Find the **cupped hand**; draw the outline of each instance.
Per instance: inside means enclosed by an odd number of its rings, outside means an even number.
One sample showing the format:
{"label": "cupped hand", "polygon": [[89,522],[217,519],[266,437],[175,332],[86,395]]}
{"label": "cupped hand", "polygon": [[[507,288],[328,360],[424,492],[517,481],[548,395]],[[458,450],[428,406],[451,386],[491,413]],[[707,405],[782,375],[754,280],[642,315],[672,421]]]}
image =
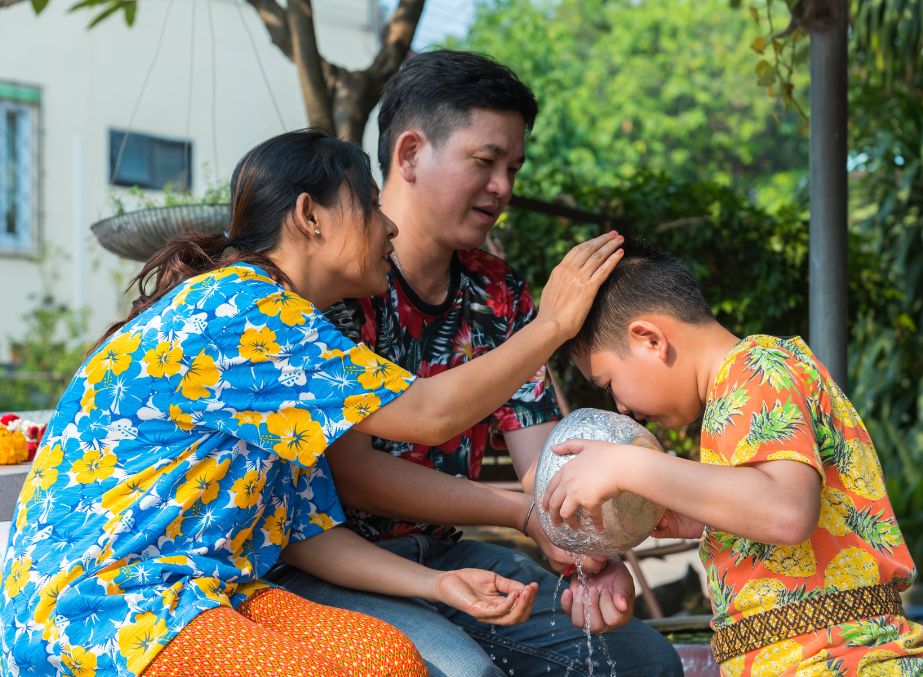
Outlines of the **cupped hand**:
{"label": "cupped hand", "polygon": [[596,440],[570,440],[552,448],[556,454],[579,454],[579,456],[567,462],[552,476],[545,490],[542,506],[557,527],[563,522],[576,531],[581,528],[578,511],[582,507],[598,531],[604,531],[602,507],[606,500],[618,494],[620,489],[615,479],[618,475],[617,468],[621,454],[613,453],[618,445]]}
{"label": "cupped hand", "polygon": [[673,538],[696,539],[701,538],[705,524],[684,514],[667,509],[656,526],[650,534],[657,538]]}
{"label": "cupped hand", "polygon": [[619,248],[624,241],[623,237],[613,231],[577,245],[570,250],[553,270],[542,292],[537,319],[554,321],[558,324],[564,341],[576,335],[583,323],[599,288],[625,253]]}
{"label": "cupped hand", "polygon": [[562,608],[570,617],[573,624],[578,627],[585,628],[589,620],[589,630],[595,633],[608,632],[628,622],[632,617],[635,598],[634,582],[630,573],[620,559],[614,559],[599,573],[587,577],[587,589],[575,574],[571,579],[569,588],[562,593],[561,604]]}
{"label": "cupped hand", "polygon": [[461,611],[482,622],[497,625],[513,625],[525,621],[531,613],[538,588],[538,583],[524,584],[489,571],[471,568],[441,572],[435,579],[435,591],[438,601]]}

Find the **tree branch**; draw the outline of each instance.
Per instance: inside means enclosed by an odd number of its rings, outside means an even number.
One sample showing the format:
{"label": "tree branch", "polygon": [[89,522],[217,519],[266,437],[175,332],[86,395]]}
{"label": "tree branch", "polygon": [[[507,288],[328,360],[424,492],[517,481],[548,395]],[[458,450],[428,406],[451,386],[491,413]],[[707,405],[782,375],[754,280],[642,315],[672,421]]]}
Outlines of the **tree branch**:
{"label": "tree branch", "polygon": [[311,125],[331,133],[336,133],[330,93],[324,76],[326,62],[319,52],[313,18],[313,10],[310,0],[288,0],[288,27],[292,43],[292,59],[297,68],[306,110]]}
{"label": "tree branch", "polygon": [[271,40],[289,59],[293,61],[292,42],[286,12],[275,0],[246,0],[258,13],[269,33]]}
{"label": "tree branch", "polygon": [[368,70],[373,79],[380,80],[381,86],[397,70],[406,58],[424,7],[425,0],[401,0],[386,28],[383,44]]}

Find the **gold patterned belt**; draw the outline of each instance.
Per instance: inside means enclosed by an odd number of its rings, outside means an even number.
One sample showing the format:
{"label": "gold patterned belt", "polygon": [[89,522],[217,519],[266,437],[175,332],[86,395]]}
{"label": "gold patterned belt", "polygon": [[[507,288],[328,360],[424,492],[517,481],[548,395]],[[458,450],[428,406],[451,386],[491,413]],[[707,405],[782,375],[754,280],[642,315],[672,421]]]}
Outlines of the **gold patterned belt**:
{"label": "gold patterned belt", "polygon": [[903,609],[898,591],[892,583],[862,587],[814,596],[751,616],[716,630],[711,641],[714,660],[718,663],[773,643],[819,629],[859,619],[890,614],[903,615]]}

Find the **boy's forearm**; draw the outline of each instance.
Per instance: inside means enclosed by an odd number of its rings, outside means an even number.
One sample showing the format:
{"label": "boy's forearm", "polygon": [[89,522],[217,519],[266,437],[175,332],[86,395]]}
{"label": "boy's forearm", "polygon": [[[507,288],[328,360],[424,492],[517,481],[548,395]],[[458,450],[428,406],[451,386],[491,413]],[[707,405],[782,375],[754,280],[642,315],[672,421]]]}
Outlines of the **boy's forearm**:
{"label": "boy's forearm", "polygon": [[624,455],[616,470],[620,489],[630,491],[715,528],[764,543],[797,544],[807,539],[817,525],[820,501],[820,476],[814,468],[798,461],[774,461],[748,466],[726,466],[708,465],[637,447],[624,446],[614,453]]}

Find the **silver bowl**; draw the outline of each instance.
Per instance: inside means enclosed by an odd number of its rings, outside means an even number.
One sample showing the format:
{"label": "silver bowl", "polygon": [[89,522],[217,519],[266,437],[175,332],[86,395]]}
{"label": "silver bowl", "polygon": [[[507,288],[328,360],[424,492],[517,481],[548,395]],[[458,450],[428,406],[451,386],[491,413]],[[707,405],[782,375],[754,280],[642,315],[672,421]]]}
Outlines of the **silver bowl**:
{"label": "silver bowl", "polygon": [[588,408],[583,408],[574,411],[558,422],[546,441],[537,463],[534,492],[538,516],[541,526],[553,544],[570,552],[593,555],[614,555],[633,548],[648,537],[664,513],[664,508],[635,494],[624,492],[606,502],[602,508],[605,531],[596,531],[589,517],[581,507],[577,514],[581,529],[575,531],[565,523],[555,527],[549,514],[540,507],[550,480],[564,464],[573,459],[574,455],[557,455],[550,449],[554,446],[575,439],[600,440],[620,444],[628,444],[663,451],[657,439],[642,425],[630,418],[610,411]]}

